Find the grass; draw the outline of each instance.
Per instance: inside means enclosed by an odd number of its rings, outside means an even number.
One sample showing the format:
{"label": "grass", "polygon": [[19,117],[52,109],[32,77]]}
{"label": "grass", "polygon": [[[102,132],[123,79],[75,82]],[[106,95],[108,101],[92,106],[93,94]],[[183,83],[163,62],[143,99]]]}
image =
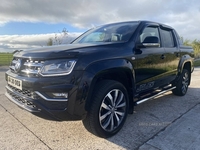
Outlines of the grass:
{"label": "grass", "polygon": [[195,67],[200,66],[200,59],[194,61],[194,65]]}
{"label": "grass", "polygon": [[7,65],[5,66],[10,65],[10,63],[13,57],[13,54],[11,53],[0,53],[0,66],[4,66]]}
{"label": "grass", "polygon": [[[0,66],[5,66],[10,65],[10,63],[13,57],[13,54],[11,53],[0,53]],[[200,66],[200,59],[194,61],[194,65],[195,67]]]}

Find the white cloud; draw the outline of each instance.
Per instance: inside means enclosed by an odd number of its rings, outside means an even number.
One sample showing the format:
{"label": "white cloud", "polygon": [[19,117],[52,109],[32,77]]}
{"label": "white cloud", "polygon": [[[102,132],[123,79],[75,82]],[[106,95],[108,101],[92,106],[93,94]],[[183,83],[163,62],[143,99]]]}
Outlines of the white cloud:
{"label": "white cloud", "polygon": [[[40,21],[44,22],[59,23],[57,22],[69,23],[76,26],[83,27],[87,27],[92,25],[90,24],[101,24],[111,22],[127,20],[144,19],[155,20],[168,22],[167,17],[172,14],[180,15],[184,13],[187,18],[185,21],[193,16],[190,15],[194,12],[198,17],[200,14],[200,1],[196,0],[183,0],[179,1],[175,0],[138,0],[102,0],[98,1],[92,0],[77,0],[69,1],[57,0],[40,0],[42,1],[34,0],[31,1],[23,0],[18,1],[14,0],[1,1],[0,5],[1,15],[0,13],[1,22],[17,21],[36,22]],[[177,17],[172,20],[177,21]]]}
{"label": "white cloud", "polygon": [[[49,34],[45,34],[27,35],[0,35],[0,52],[11,52],[18,49],[22,49],[21,50],[33,48],[46,46],[49,38],[55,39],[55,33],[51,33]],[[68,43],[76,37],[82,33],[69,33],[67,37],[66,38],[62,38],[60,35],[60,33],[57,33],[58,37],[60,36],[63,41],[60,42],[67,43]]]}

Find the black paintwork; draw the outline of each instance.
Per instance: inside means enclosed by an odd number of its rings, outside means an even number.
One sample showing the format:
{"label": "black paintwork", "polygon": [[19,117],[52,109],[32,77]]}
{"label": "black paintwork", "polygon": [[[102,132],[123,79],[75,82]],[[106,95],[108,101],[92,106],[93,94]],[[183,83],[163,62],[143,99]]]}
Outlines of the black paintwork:
{"label": "black paintwork", "polygon": [[[75,42],[67,45],[44,47],[15,53],[14,58],[37,60],[42,60],[42,61],[58,59],[73,59],[77,60],[76,64],[72,72],[68,75],[63,76],[43,77],[39,75],[36,77],[22,75],[20,72],[16,73],[10,70],[6,72],[6,81],[8,76],[11,76],[17,79],[22,80],[23,90],[28,90],[32,92],[38,91],[49,97],[48,93],[55,92],[68,92],[69,94],[68,102],[62,102],[56,101],[52,102],[46,101],[42,98],[28,99],[33,103],[42,111],[46,112],[62,120],[67,120],[69,115],[71,119],[80,119],[84,117],[90,107],[92,100],[92,94],[95,89],[95,85],[103,79],[107,79],[116,80],[124,84],[129,94],[130,106],[133,107],[134,102],[131,100],[135,97],[139,95],[145,94],[154,89],[161,88],[169,84],[174,84],[185,65],[192,71],[193,70],[192,55],[193,51],[191,47],[184,47],[179,43],[178,36],[174,29],[168,26],[148,21],[140,21],[136,22],[133,22],[138,24],[130,37],[127,41],[113,42],[79,43]],[[149,26],[154,26],[158,27],[161,38],[160,41],[160,47],[143,47],[139,46],[138,38],[143,29]],[[173,31],[174,40],[175,46],[171,48],[164,47],[162,35],[159,28],[165,28]],[[125,22],[128,24],[132,22]]]}

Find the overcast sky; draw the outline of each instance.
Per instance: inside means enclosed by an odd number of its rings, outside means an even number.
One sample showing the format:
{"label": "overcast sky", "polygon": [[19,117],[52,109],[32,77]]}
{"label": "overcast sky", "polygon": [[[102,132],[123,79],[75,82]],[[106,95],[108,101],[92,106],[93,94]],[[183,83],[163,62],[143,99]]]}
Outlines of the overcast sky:
{"label": "overcast sky", "polygon": [[178,32],[180,36],[184,37],[184,39],[194,40],[195,39],[200,40],[200,0],[126,0],[62,0],[1,0],[0,5],[0,51],[9,51],[17,49],[26,49],[28,48],[44,46],[49,38],[54,36],[56,32],[61,32],[64,27],[69,32],[69,36],[76,36],[94,26],[101,25],[107,23],[122,21],[139,20],[149,20],[167,24],[175,28]]}

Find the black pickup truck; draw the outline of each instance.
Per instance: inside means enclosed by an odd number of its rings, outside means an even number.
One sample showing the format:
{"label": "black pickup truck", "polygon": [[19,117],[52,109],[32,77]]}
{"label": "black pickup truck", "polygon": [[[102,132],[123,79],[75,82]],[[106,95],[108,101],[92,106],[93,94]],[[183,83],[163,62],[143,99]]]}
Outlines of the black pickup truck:
{"label": "black pickup truck", "polygon": [[123,22],[105,25],[94,28],[86,32],[76,39],[70,44],[66,45],[46,47],[31,50],[19,51],[15,53],[9,69],[5,75],[7,81],[6,90],[6,96],[13,102],[19,106],[35,114],[46,113],[60,120],[81,120],[88,131],[98,136],[106,138],[116,134],[122,127],[126,119],[128,113],[132,114],[135,106],[141,103],[154,98],[170,90],[176,95],[182,96],[186,94],[191,78],[191,74],[193,70],[193,49],[182,45],[180,38],[174,29],[166,25],[148,21],[132,21],[130,22]]}

